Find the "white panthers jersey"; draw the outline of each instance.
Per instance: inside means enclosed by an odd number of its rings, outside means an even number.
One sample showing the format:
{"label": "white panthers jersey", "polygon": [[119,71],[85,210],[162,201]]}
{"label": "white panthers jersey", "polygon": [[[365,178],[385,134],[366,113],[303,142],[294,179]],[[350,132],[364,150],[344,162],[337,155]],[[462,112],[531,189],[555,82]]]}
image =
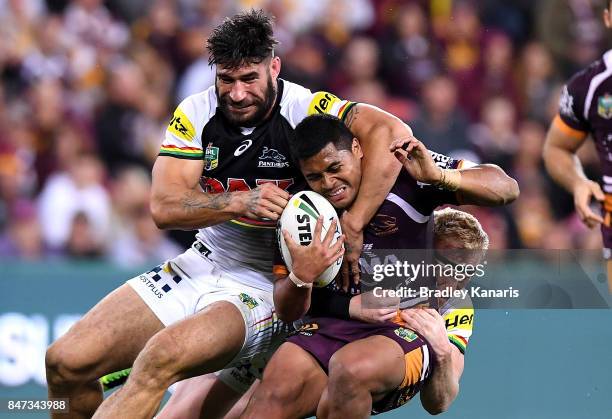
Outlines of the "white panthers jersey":
{"label": "white panthers jersey", "polygon": [[[265,183],[271,182],[291,193],[306,189],[306,183],[289,153],[289,140],[294,134],[294,127],[307,116],[317,113],[326,113],[343,118],[355,103],[342,100],[327,92],[312,92],[302,86],[279,79],[277,97],[272,114],[266,121],[254,128],[242,128],[231,124],[221,112],[217,112],[217,98],[214,86],[205,91],[188,97],[176,109],[168,127],[159,155],[185,159],[204,159],[204,168],[200,183],[205,193],[247,191]],[[272,266],[274,247],[277,246],[275,232],[276,222],[240,218],[199,230],[197,237],[208,249],[207,256],[218,268],[238,281],[265,290],[271,290],[273,281]]]}

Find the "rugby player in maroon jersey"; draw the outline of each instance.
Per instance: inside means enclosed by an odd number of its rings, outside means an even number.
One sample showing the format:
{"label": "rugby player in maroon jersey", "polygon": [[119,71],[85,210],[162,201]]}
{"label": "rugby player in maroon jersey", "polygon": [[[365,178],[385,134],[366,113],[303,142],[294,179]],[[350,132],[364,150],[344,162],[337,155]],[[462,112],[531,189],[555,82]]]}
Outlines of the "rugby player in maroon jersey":
{"label": "rugby player in maroon jersey", "polygon": [[[549,127],[543,151],[543,157],[547,171],[555,181],[573,195],[576,212],[584,223],[590,228],[600,225],[603,241],[603,256],[607,260],[608,286],[612,294],[612,149],[612,50],[608,50],[603,57],[573,76],[563,88],[560,98],[558,113]],[[603,191],[600,184],[587,178],[584,173],[580,161],[576,155],[577,150],[583,145],[589,135],[593,138],[601,164]],[[606,28],[612,28],[612,1],[608,1],[607,6],[603,12],[603,20]],[[591,207],[591,202],[594,199],[603,205],[603,213]]]}
{"label": "rugby player in maroon jersey", "polygon": [[[292,256],[293,264],[291,274],[281,266],[274,266],[278,277],[274,289],[274,301],[279,316],[287,321],[297,320],[311,310],[304,326],[276,351],[265,370],[263,379],[247,406],[244,417],[291,418],[315,414],[322,417],[366,417],[372,412],[378,413],[399,407],[414,396],[428,380],[434,384],[424,391],[423,403],[428,411],[437,413],[448,408],[458,391],[458,379],[463,368],[462,349],[450,344],[446,338],[440,342],[440,314],[432,309],[402,312],[403,320],[426,335],[420,336],[390,321],[397,315],[396,308],[380,309],[375,313],[382,322],[366,323],[372,314],[359,304],[360,300],[335,288],[313,289],[310,285],[337,255],[338,245],[330,245],[331,237],[320,240],[316,232],[310,246],[298,246],[285,234]],[[463,162],[430,152],[416,139],[394,141],[390,149],[404,167],[391,191],[364,232],[364,244],[370,249],[408,249],[431,248],[427,234],[435,207],[447,203],[457,204],[502,205],[513,201],[518,195],[518,185],[497,166],[479,165],[461,169]],[[363,155],[358,141],[339,119],[319,114],[307,118],[296,127],[296,139],[291,148],[310,187],[328,198],[338,210],[349,207],[358,193],[362,177],[360,161]],[[379,216],[392,221],[396,229],[388,229],[382,235],[377,222]],[[437,359],[433,366],[429,364],[429,352]],[[325,303],[334,300],[333,307]]]}

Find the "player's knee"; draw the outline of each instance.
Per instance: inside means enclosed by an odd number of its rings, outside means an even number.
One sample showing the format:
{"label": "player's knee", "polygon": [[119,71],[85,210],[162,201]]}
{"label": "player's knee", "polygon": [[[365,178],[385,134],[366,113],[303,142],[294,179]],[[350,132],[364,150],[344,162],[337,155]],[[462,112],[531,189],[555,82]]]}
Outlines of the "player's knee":
{"label": "player's knee", "polygon": [[162,331],[151,338],[148,342],[135,361],[130,380],[132,385],[147,387],[151,387],[168,386],[174,382],[178,381],[177,377],[179,365],[181,365],[181,357],[183,354],[175,340]]}
{"label": "player's knee", "polygon": [[55,342],[47,349],[45,357],[45,363],[47,380],[49,387],[71,387],[83,384],[96,378],[94,372],[95,363],[87,359],[85,351],[74,351],[75,347],[66,340],[60,339]]}
{"label": "player's knee", "polygon": [[305,381],[301,376],[293,377],[296,379],[288,380],[285,374],[278,374],[274,376],[269,376],[264,379],[257,389],[254,395],[254,402],[263,406],[286,406],[290,404],[300,397],[301,393],[304,389]]}
{"label": "player's knee", "polygon": [[371,367],[368,362],[367,358],[359,357],[346,357],[348,356],[338,357],[333,356],[330,360],[329,367],[329,378],[330,386],[336,386],[345,390],[350,389],[354,390],[363,388],[369,390],[370,374]]}

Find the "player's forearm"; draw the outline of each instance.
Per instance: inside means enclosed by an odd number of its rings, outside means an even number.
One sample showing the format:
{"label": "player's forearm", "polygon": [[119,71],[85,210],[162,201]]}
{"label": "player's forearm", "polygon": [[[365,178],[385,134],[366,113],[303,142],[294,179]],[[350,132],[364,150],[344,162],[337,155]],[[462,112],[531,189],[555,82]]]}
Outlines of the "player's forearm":
{"label": "player's forearm", "polygon": [[273,294],[275,310],[279,318],[286,322],[292,322],[299,319],[304,316],[310,307],[312,288],[299,288],[287,277],[275,281]]}
{"label": "player's forearm", "polygon": [[398,118],[373,106],[358,104],[350,111],[345,120],[352,133],[360,141],[364,154],[362,162],[362,181],[359,192],[350,212],[354,220],[358,221],[362,229],[369,221],[383,202],[394,184],[402,166],[388,149],[393,140],[412,136],[412,130]]}
{"label": "player's forearm", "polygon": [[461,176],[461,180],[459,188],[457,191],[458,199],[461,204],[471,204],[483,206],[496,206],[505,205],[517,199],[519,195],[519,190],[518,183],[504,172],[501,168],[495,165],[486,164],[470,168],[460,170]]}
{"label": "player's forearm", "polygon": [[431,376],[430,376],[420,392],[421,403],[426,411],[433,415],[447,411],[450,406],[458,394],[459,390],[459,378],[455,372],[455,368],[453,364],[453,357],[449,356],[448,358],[438,359]]}
{"label": "player's forearm", "polygon": [[183,229],[188,230],[202,228],[228,221],[241,215],[242,201],[239,196],[240,192],[212,194],[206,193],[197,190],[185,189],[183,190],[174,190],[170,193],[164,194],[153,194],[151,202],[151,211],[153,219],[158,227],[164,229]]}
{"label": "player's forearm", "polygon": [[576,183],[587,179],[585,175],[580,161],[574,152],[548,143],[548,140],[544,147],[543,154],[544,163],[547,170],[553,180],[569,192],[573,193]]}

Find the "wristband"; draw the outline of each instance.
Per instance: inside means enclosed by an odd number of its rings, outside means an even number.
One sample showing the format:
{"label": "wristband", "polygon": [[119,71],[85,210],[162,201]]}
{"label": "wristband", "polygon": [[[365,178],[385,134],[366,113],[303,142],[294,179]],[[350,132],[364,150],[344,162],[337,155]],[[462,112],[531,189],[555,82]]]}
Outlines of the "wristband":
{"label": "wristband", "polygon": [[456,169],[442,169],[439,181],[434,185],[444,189],[453,192],[457,191],[460,187],[461,181],[462,176],[460,171]]}
{"label": "wristband", "polygon": [[314,284],[304,282],[300,279],[292,272],[290,272],[288,276],[289,279],[299,288],[312,288]]}

